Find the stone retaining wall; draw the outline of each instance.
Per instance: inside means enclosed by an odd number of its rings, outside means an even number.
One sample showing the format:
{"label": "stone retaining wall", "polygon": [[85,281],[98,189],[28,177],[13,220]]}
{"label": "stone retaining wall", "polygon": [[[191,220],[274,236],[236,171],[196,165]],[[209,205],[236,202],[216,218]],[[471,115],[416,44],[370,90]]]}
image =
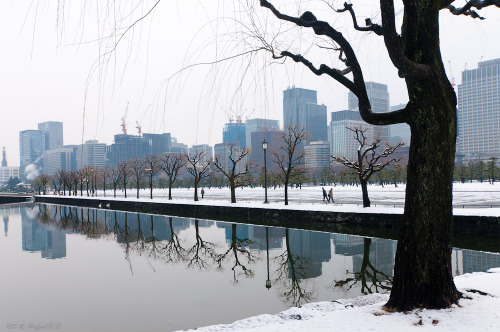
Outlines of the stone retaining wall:
{"label": "stone retaining wall", "polygon": [[[313,211],[246,207],[222,206],[217,206],[171,203],[159,203],[127,200],[125,201],[100,199],[87,199],[75,197],[57,197],[35,196],[35,201],[40,202],[97,208],[101,207],[106,209],[167,215],[195,218],[273,226],[355,234],[388,238],[396,238],[403,216],[399,214],[361,213]],[[500,217],[454,216],[454,224],[455,234],[475,235],[493,237],[500,237]],[[105,207],[109,204],[109,208]]]}

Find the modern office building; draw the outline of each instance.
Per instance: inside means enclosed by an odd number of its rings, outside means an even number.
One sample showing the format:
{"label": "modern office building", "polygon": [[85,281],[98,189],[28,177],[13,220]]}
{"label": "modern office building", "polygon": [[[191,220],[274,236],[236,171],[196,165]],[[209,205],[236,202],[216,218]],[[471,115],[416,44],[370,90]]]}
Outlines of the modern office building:
{"label": "modern office building", "polygon": [[10,178],[19,178],[19,167],[15,167],[1,166],[0,169],[0,183],[6,183],[8,182]]}
{"label": "modern office building", "polygon": [[78,145],[76,149],[75,154],[76,169],[80,169],[86,166],[102,167],[106,166],[106,149],[107,147],[105,143],[100,143],[96,140],[88,140],[82,145]]}
{"label": "modern office building", "polygon": [[202,157],[201,164],[206,164],[210,162],[213,158],[213,147],[206,144],[201,144],[199,145],[193,145],[189,150],[189,156],[193,156],[199,153],[203,153]]}
{"label": "modern office building", "polygon": [[303,105],[308,104],[317,104],[317,91],[300,88],[293,87],[289,88],[283,92],[283,118],[284,130],[290,126],[299,126],[299,110]]}
{"label": "modern office building", "polygon": [[[373,82],[366,82],[366,87],[368,96],[373,112],[378,113],[385,113],[390,111],[390,98],[387,85],[379,83]],[[375,137],[379,137],[382,141],[389,144],[391,135],[389,126],[374,126],[374,133]],[[349,92],[348,97],[348,110],[354,110],[359,111],[358,104],[358,98],[351,92]]]}
{"label": "modern office building", "polygon": [[71,171],[76,169],[75,160],[75,149],[72,147],[63,147],[60,148],[49,150],[44,151],[42,157],[42,173],[50,175],[54,175],[58,170]]}
{"label": "modern office building", "polygon": [[114,143],[107,147],[107,165],[111,167],[115,167],[119,163],[123,161],[129,161],[135,158],[143,158],[151,153],[150,141],[141,136],[130,135],[124,134],[119,134],[114,136]]}
{"label": "modern office building", "polygon": [[[404,123],[390,125],[390,133],[391,137],[390,142],[391,145],[395,145],[401,142],[403,142],[405,146],[409,146],[411,137],[411,130],[408,124]],[[391,106],[391,112],[402,109],[407,105],[405,104],[401,104],[399,105]]]}
{"label": "modern office building", "polygon": [[[41,171],[41,158],[43,153],[46,149],[46,135],[43,131],[37,130],[27,130],[19,132],[20,154],[20,179],[23,180],[36,174],[38,168],[38,171]],[[34,165],[28,169],[28,174],[26,174],[26,167],[32,164]]]}
{"label": "modern office building", "polygon": [[332,112],[331,115],[331,124],[330,122],[331,136],[330,147],[331,155],[338,157],[345,157],[350,160],[357,158],[357,151],[360,143],[355,139],[354,133],[347,128],[359,128],[362,130],[366,130],[365,135],[370,142],[377,137],[374,137],[374,126],[370,125],[363,121],[358,110],[343,110],[345,111]]}
{"label": "modern office building", "polygon": [[255,118],[253,119],[247,119],[245,123],[246,127],[246,140],[247,148],[251,148],[251,133],[258,131],[262,129],[270,129],[279,130],[279,120],[266,119],[260,118]]}
{"label": "modern office building", "polygon": [[330,146],[330,142],[326,141],[315,141],[317,142],[312,142],[304,147],[305,157],[305,166],[313,170],[319,170],[317,169],[327,168],[331,166]]}
{"label": "modern office building", "polygon": [[[214,160],[217,159],[222,168],[227,172],[231,172],[233,165],[233,160],[237,160],[241,154],[242,150],[238,148],[238,147],[228,143],[220,143],[214,145],[214,156],[215,154]],[[243,172],[248,161],[248,155],[244,156],[236,165],[235,173]]]}
{"label": "modern office building", "polygon": [[189,149],[187,145],[179,142],[177,140],[175,137],[172,137],[170,152],[175,153],[183,154],[187,154]]}
{"label": "modern office building", "polygon": [[63,123],[54,121],[46,121],[48,122],[38,123],[38,130],[44,132],[45,136],[45,150],[50,150],[64,147],[63,146]]}
{"label": "modern office building", "polygon": [[299,130],[304,129],[306,137],[306,144],[313,141],[328,141],[327,126],[327,107],[324,105],[317,105],[317,91],[292,87],[284,91],[283,103],[284,131],[290,126],[299,128]]}
{"label": "modern office building", "polygon": [[246,124],[241,122],[241,120],[234,122],[230,122],[225,125],[223,131],[223,143],[232,144],[237,146],[242,149],[244,149],[247,147],[246,134]]}
{"label": "modern office building", "polygon": [[309,144],[314,141],[328,141],[327,126],[327,108],[325,105],[309,104],[305,104],[299,108],[299,124],[304,128],[305,132],[305,142]]}
{"label": "modern office building", "polygon": [[160,156],[166,153],[171,152],[172,142],[171,133],[154,134],[148,133],[144,133],[143,138],[150,141],[151,153]]}
{"label": "modern office building", "polygon": [[491,157],[495,157],[500,158],[500,59],[479,62],[478,68],[474,69],[466,70],[462,72],[462,83],[458,85],[458,105],[457,109],[458,131],[458,139],[457,154],[463,155],[464,162],[472,160],[487,160]]}
{"label": "modern office building", "polygon": [[274,153],[279,153],[282,145],[282,137],[284,132],[280,130],[261,128],[261,131],[252,132],[251,137],[251,147],[250,160],[255,166],[257,171],[260,171],[263,166],[264,168],[264,152],[262,148],[262,144],[264,140],[268,143],[267,153],[266,151],[267,167],[268,171],[272,171],[277,169],[276,163],[273,163]]}

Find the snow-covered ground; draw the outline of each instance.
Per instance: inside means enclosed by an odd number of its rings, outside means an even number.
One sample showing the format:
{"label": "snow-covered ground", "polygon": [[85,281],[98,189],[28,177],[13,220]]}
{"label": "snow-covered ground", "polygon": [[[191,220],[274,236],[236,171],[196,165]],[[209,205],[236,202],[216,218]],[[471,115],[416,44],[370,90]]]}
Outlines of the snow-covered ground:
{"label": "snow-covered ground", "polygon": [[[372,206],[368,208],[362,208],[361,188],[354,186],[333,186],[335,204],[327,204],[323,201],[321,186],[303,186],[302,189],[297,188],[289,189],[289,205],[284,207],[284,188],[268,188],[268,200],[271,204],[263,204],[264,198],[264,188],[238,188],[236,192],[237,203],[232,205],[250,207],[328,211],[371,213],[403,213],[405,194],[405,186],[400,184],[397,188],[392,185],[383,187],[379,185],[370,185],[368,190]],[[500,182],[493,186],[486,182],[482,183],[458,183],[454,184],[454,215],[500,216]],[[230,188],[213,188],[204,187],[205,195],[201,200],[200,188],[198,194],[201,201],[193,203],[194,189],[180,188],[173,189],[172,194],[173,198],[172,203],[190,203],[208,205],[230,205]],[[168,191],[164,189],[155,189],[153,193],[153,201],[163,202],[167,200]],[[127,199],[136,200],[136,189],[127,189]],[[144,189],[140,191],[140,199],[149,201],[149,190]],[[124,199],[124,191],[117,191],[117,199]],[[106,195],[108,199],[113,196],[113,191],[107,190]],[[99,191],[98,197],[103,198],[103,192]],[[331,188],[326,186],[327,191]],[[84,190],[84,198],[86,194]]]}
{"label": "snow-covered ground", "polygon": [[[300,308],[292,308],[275,315],[261,315],[241,320],[231,324],[210,326],[195,329],[202,332],[235,331],[351,331],[403,331],[415,329],[417,331],[500,331],[500,268],[490,270],[486,273],[475,273],[462,275],[455,278],[456,287],[467,297],[460,300],[459,305],[454,305],[450,308],[439,310],[415,310],[405,313],[392,313],[384,311],[382,307],[388,298],[388,294],[373,294],[346,300],[339,300],[331,302],[321,302],[307,304]],[[484,295],[470,290],[478,290],[488,294]]]}

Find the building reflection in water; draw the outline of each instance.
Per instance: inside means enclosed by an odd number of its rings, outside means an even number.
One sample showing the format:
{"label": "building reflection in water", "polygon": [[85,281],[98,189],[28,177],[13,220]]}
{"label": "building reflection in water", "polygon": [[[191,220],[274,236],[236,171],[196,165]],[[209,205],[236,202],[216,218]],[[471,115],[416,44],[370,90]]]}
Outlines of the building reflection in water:
{"label": "building reflection in water", "polygon": [[22,250],[32,252],[41,252],[41,257],[48,259],[57,259],[66,257],[66,234],[58,230],[52,225],[48,224],[49,225],[40,224],[35,220],[36,216],[28,214],[29,209],[21,209],[22,237]]}
{"label": "building reflection in water", "polygon": [[[332,260],[333,254],[352,257],[352,269],[345,280],[335,280],[351,287],[356,284],[365,292],[373,285],[380,287],[389,285],[393,274],[396,241],[383,239],[280,228],[257,226],[124,212],[39,204],[32,208],[20,208],[22,224],[22,249],[28,251],[40,251],[43,258],[61,258],[66,256],[66,233],[78,233],[89,237],[114,239],[123,246],[127,258],[131,251],[161,260],[166,263],[182,263],[191,268],[206,269],[211,268],[232,270],[235,283],[243,278],[252,276],[255,268],[254,263],[262,258],[262,264],[266,265],[266,284],[278,287],[288,303],[298,305],[310,300],[312,287],[308,288],[308,283],[323,274],[323,264]],[[490,268],[500,266],[500,254],[454,249],[452,260],[454,275],[477,271],[485,271]],[[224,245],[211,238],[207,241],[205,232],[199,230],[215,226],[224,230]],[[9,213],[3,211],[4,233],[8,232]],[[194,232],[179,233],[191,228]]]}

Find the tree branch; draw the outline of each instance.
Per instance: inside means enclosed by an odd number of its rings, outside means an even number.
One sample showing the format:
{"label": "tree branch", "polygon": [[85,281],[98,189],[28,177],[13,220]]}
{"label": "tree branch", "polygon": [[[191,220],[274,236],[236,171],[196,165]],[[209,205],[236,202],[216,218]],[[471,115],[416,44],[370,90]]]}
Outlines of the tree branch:
{"label": "tree branch", "polygon": [[352,4],[346,2],[343,9],[337,9],[339,10],[333,9],[338,13],[342,13],[348,10],[351,15],[353,22],[354,28],[359,31],[372,32],[380,36],[384,35],[384,30],[382,26],[375,24],[371,22],[371,19],[367,18],[365,21],[366,25],[365,27],[361,27],[358,25],[356,16]]}
{"label": "tree branch", "polygon": [[459,15],[470,16],[473,18],[478,18],[484,20],[485,18],[480,16],[473,8],[480,10],[483,8],[490,6],[495,6],[500,8],[500,0],[469,0],[465,6],[458,8],[450,4],[455,1],[451,1],[449,5],[446,8],[454,15]]}

